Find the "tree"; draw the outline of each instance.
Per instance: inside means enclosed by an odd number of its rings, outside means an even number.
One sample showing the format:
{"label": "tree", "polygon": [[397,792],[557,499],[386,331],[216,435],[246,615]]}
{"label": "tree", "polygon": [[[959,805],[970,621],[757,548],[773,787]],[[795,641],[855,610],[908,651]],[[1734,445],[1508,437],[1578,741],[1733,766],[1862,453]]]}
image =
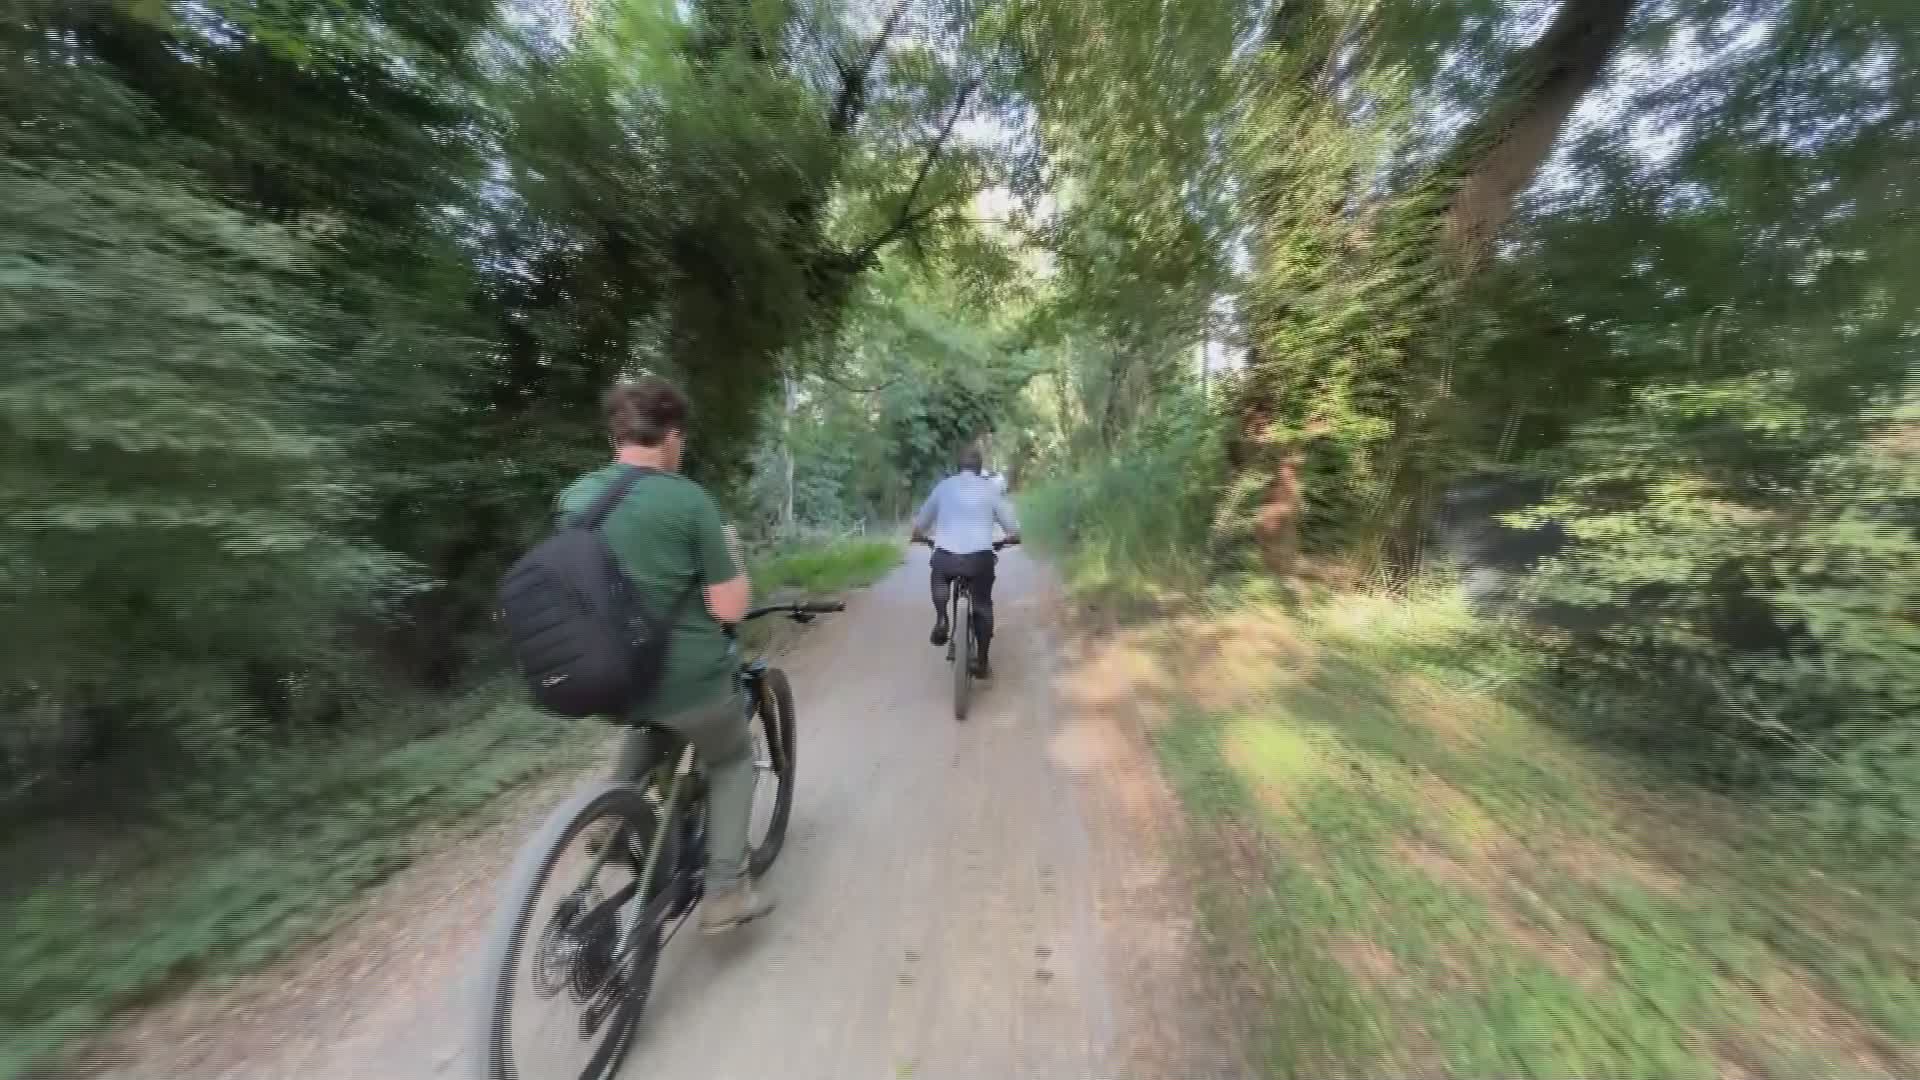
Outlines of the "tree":
{"label": "tree", "polygon": [[[390,678],[448,689],[484,656],[497,573],[547,522],[554,491],[606,453],[596,401],[614,378],[648,368],[680,379],[696,404],[695,468],[730,499],[738,495],[764,405],[782,373],[830,373],[832,341],[861,279],[896,251],[938,261],[972,244],[958,210],[983,178],[987,154],[960,132],[992,92],[967,13],[892,9],[863,31],[835,4],[628,1],[575,8],[575,26],[504,16],[492,1],[304,5],[31,2],[0,15],[5,165],[5,326],[11,369],[0,417],[8,457],[4,603],[48,629],[27,666],[0,671],[0,695],[103,730],[152,730],[163,745],[192,717],[246,732],[339,715]],[[109,679],[110,659],[137,666],[144,677]]]}
{"label": "tree", "polygon": [[1620,46],[1638,0],[1563,0],[1546,30],[1515,59],[1495,93],[1494,99],[1462,134],[1440,169],[1450,178],[1458,176],[1446,212],[1444,242],[1464,273],[1471,273],[1485,262],[1499,231],[1512,213],[1516,198],[1531,185],[1561,137],[1576,108],[1599,81],[1607,65]]}

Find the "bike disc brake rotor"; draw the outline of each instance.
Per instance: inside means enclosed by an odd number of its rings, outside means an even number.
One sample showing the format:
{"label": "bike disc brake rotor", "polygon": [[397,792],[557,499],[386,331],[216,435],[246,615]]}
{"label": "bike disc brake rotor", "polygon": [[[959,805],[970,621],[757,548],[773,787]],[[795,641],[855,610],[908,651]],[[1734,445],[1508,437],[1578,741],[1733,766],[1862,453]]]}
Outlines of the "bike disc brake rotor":
{"label": "bike disc brake rotor", "polygon": [[617,940],[618,920],[602,917],[591,929],[579,926],[583,915],[596,909],[605,900],[597,886],[590,886],[562,901],[543,929],[532,959],[530,977],[536,992],[545,999],[553,997],[568,988],[579,1002],[587,1002],[604,988],[613,969],[613,955]]}

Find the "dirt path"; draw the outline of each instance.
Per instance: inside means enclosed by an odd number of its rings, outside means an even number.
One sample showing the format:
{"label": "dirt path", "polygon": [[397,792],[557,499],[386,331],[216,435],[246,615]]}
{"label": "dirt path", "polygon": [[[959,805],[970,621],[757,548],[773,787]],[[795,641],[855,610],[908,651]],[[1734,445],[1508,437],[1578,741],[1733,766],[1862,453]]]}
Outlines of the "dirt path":
{"label": "dirt path", "polygon": [[[653,1005],[623,1076],[702,1080],[778,1076],[792,1080],[1225,1078],[1244,1075],[1231,1026],[1201,963],[1184,887],[1169,858],[1175,811],[1133,732],[1099,713],[1067,709],[1075,676],[1057,659],[1054,591],[1046,572],[1016,552],[1004,560],[996,593],[1003,632],[994,652],[998,674],[964,725],[951,720],[945,664],[926,644],[925,554],[917,551],[902,570],[852,600],[847,614],[824,621],[781,660],[793,679],[800,714],[800,778],[787,849],[767,882],[782,905],[769,921],[720,942],[682,933],[664,956]],[[469,952],[479,941],[512,847],[575,781],[571,778],[528,792],[500,826],[453,842],[388,884],[350,925],[321,946],[234,987],[199,989],[126,1026],[96,1057],[111,1079],[293,1080],[470,1076],[462,1056]]]}

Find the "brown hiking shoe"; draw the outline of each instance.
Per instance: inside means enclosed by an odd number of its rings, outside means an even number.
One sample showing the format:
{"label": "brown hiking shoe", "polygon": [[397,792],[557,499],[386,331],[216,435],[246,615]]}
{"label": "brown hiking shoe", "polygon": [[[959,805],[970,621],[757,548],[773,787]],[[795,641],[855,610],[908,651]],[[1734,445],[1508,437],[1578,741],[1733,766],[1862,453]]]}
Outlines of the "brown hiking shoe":
{"label": "brown hiking shoe", "polygon": [[701,906],[700,929],[709,935],[725,933],[771,912],[775,906],[773,901],[755,890],[751,882],[743,880],[741,884],[727,891],[708,895]]}

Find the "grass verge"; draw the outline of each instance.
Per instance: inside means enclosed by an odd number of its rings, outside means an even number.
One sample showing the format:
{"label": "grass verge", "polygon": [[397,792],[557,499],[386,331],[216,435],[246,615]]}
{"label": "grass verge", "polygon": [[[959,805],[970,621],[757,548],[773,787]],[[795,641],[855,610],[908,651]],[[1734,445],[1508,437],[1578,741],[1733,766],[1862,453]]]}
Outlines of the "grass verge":
{"label": "grass verge", "polygon": [[588,763],[607,739],[603,725],[565,725],[533,710],[505,687],[494,686],[438,706],[442,731],[402,738],[389,727],[334,741],[290,747],[253,769],[205,779],[167,804],[129,814],[125,808],[104,808],[121,821],[86,823],[119,841],[83,867],[48,879],[0,904],[8,934],[0,942],[0,1030],[0,1078],[22,1077],[101,1028],[114,1014],[196,978],[250,970],[328,928],[351,900],[417,855],[420,830],[470,816],[510,787],[557,768]]}
{"label": "grass verge", "polygon": [[789,591],[810,594],[829,593],[871,585],[900,565],[904,558],[904,546],[899,540],[846,537],[827,542],[777,549],[754,561],[749,575],[762,598]]}
{"label": "grass verge", "polygon": [[1920,901],[1901,882],[1872,877],[1794,841],[1799,834],[1765,808],[1673,787],[1543,721],[1547,705],[1524,705],[1479,645],[1470,614],[1446,595],[1412,603],[1350,596],[1292,617],[1271,606],[1157,620],[1108,637],[1097,661],[1106,699],[1154,702],[1156,749],[1202,843],[1202,912],[1259,1015],[1259,1058],[1278,1077],[1438,1077],[1885,1078],[1920,1074]]}

